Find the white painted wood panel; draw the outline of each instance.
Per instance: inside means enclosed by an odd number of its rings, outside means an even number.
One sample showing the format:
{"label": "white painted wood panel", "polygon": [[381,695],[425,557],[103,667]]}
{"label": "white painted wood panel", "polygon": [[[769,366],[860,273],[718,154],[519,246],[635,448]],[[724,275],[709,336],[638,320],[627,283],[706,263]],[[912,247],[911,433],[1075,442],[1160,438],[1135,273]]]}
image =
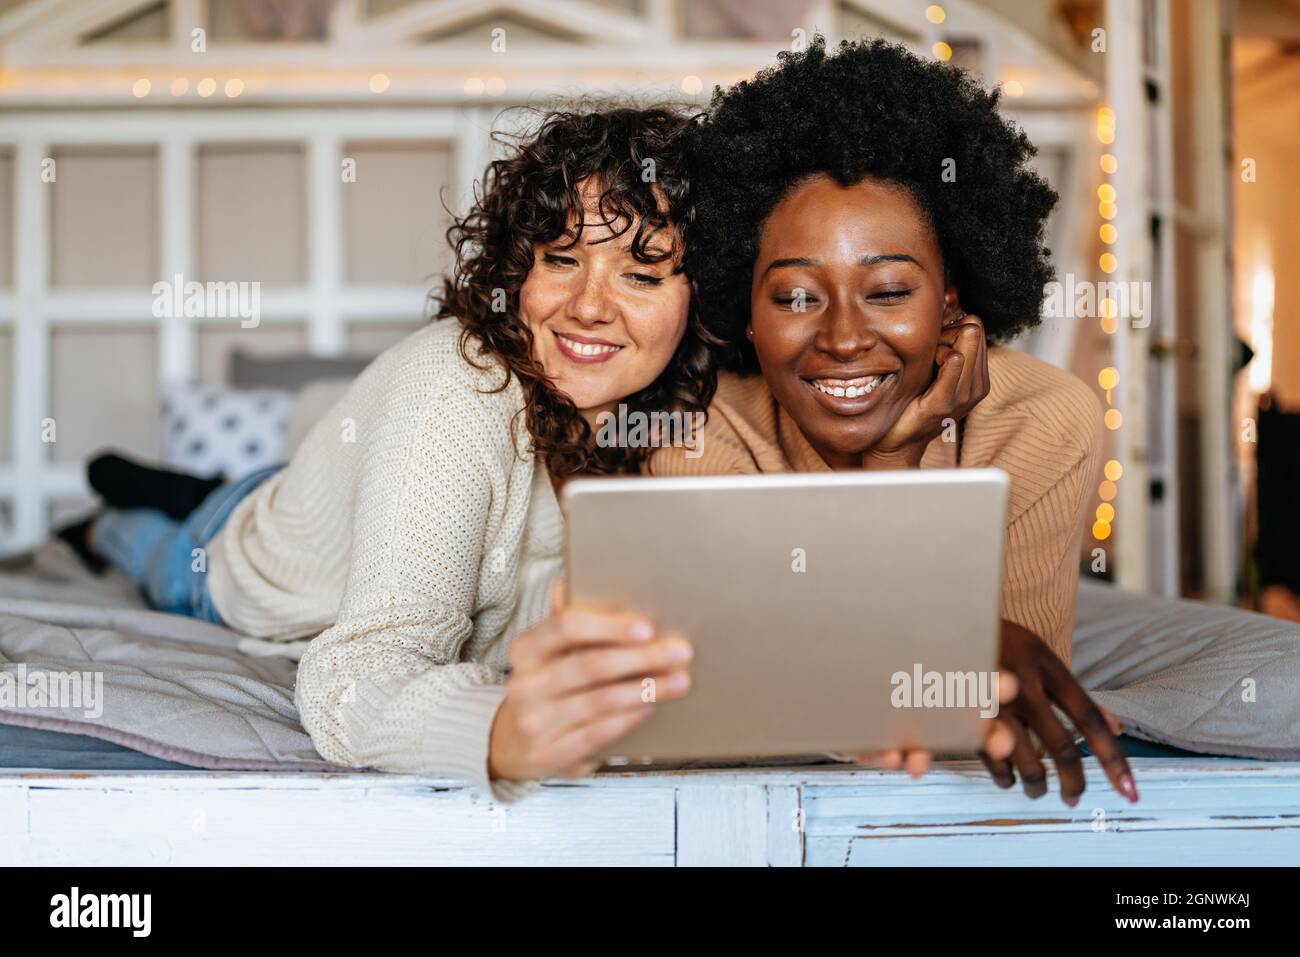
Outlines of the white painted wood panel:
{"label": "white painted wood panel", "polygon": [[65,789],[48,786],[29,790],[30,836],[25,843],[0,830],[0,864],[32,865],[115,862],[132,865],[304,865],[308,866],[411,865],[570,864],[662,866],[673,863],[672,791],[658,788],[620,792],[594,789],[580,798],[565,788],[549,789],[520,804],[502,808],[459,788],[447,791],[420,785],[399,790],[302,785],[264,790],[247,783],[241,788],[110,787]]}
{"label": "white painted wood panel", "polygon": [[1300,860],[1300,764],[1206,759],[1133,759],[1142,801],[1134,808],[1106,789],[1094,760],[1088,759],[1089,790],[1077,809],[1067,809],[1054,795],[1033,802],[1018,791],[999,791],[975,762],[945,762],[917,783],[895,774],[838,766],[800,768],[607,774],[585,781],[550,784],[518,804],[502,808],[454,783],[398,775],[175,772],[128,773],[6,772],[0,774],[0,864],[542,864],[832,866],[999,864],[1068,865],[1293,864]]}

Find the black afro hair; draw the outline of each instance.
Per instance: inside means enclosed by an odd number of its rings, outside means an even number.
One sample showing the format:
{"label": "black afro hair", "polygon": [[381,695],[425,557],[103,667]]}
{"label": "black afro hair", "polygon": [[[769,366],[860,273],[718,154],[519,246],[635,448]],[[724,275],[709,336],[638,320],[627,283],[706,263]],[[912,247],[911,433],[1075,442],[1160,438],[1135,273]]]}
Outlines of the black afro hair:
{"label": "black afro hair", "polygon": [[948,279],[957,285],[963,309],[981,317],[990,342],[1006,341],[1038,322],[1045,286],[1055,276],[1044,240],[1044,224],[1058,197],[1027,164],[1036,151],[1022,131],[997,113],[998,92],[986,92],[960,69],[920,59],[902,47],[882,40],[842,43],[833,56],[818,35],[804,51],[781,53],[778,64],[728,89],[716,89],[709,109],[692,133],[690,150],[697,209],[686,256],[686,271],[696,283],[705,322],[724,343],[723,365],[750,372],[757,364],[743,331],[749,319],[751,276],[762,222],[790,188],[812,174],[825,174],[848,186],[870,176],[907,188],[934,226]]}

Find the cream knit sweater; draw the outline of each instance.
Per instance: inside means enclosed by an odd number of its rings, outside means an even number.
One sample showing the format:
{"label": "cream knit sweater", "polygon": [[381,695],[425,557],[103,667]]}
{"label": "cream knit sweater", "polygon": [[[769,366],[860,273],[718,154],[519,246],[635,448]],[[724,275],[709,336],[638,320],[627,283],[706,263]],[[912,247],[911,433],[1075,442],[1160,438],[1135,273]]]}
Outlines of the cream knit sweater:
{"label": "cream knit sweater", "polygon": [[317,634],[300,662],[295,696],[301,719],[323,757],[341,764],[449,777],[470,782],[505,802],[527,791],[528,785],[488,781],[487,758],[491,725],[502,699],[508,640],[547,615],[549,588],[561,571],[563,522],[545,466],[531,454],[518,381],[495,393],[504,375],[499,365],[483,357],[487,371],[476,370],[459,356],[460,325],[445,319],[415,333],[377,359],[308,435],[290,463],[241,503],[209,548],[209,588],[216,610],[231,627],[254,637],[287,639]]}

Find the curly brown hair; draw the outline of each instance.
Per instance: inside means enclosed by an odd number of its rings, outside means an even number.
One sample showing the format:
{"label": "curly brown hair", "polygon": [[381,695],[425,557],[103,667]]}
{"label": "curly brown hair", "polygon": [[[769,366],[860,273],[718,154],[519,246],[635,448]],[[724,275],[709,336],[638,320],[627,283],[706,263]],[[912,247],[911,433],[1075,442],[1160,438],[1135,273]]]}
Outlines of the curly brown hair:
{"label": "curly brown hair", "polygon": [[[493,138],[509,147],[508,155],[490,163],[469,213],[456,219],[446,234],[456,253],[456,265],[436,301],[436,319],[456,318],[462,325],[461,354],[472,365],[469,343],[476,339],[480,353],[498,359],[507,371],[501,389],[516,375],[524,390],[526,422],[536,453],[542,455],[553,476],[634,472],[652,449],[596,446],[591,429],[571,400],[556,390],[532,352],[532,334],[519,316],[519,292],[534,263],[534,245],[555,242],[568,233],[576,217],[576,229],[566,246],[580,242],[584,208],[581,189],[589,183],[599,190],[598,209],[618,237],[635,227],[630,249],[639,262],[654,263],[677,257],[679,273],[688,230],[693,218],[684,140],[692,118],[669,107],[547,112],[532,136]],[[651,385],[624,400],[629,411],[704,413],[714,392],[716,342],[700,321],[693,289],[686,332],[667,367]],[[649,241],[665,229],[672,235],[671,249],[654,253]]]}

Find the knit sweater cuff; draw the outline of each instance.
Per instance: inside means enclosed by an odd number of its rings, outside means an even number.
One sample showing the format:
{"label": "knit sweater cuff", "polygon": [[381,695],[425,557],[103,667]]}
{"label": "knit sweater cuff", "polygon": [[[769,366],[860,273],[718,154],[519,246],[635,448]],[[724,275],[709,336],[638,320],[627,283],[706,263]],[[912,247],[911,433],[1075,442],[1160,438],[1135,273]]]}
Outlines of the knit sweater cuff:
{"label": "knit sweater cuff", "polygon": [[492,684],[469,684],[451,690],[439,703],[439,720],[432,729],[426,728],[422,743],[429,765],[447,769],[448,773],[474,786],[500,803],[511,803],[536,790],[540,783],[536,781],[521,782],[489,779],[488,762],[492,726],[505,694],[504,686]]}
{"label": "knit sweater cuff", "polygon": [[355,740],[348,762],[403,773],[434,775],[462,781],[502,804],[514,802],[535,790],[541,782],[492,781],[488,774],[488,759],[492,727],[505,693],[504,685],[471,681],[457,682],[441,689],[434,700],[413,712],[406,710],[400,722],[393,719],[393,700],[365,684],[358,686],[353,700],[347,710],[347,724],[363,731]]}

